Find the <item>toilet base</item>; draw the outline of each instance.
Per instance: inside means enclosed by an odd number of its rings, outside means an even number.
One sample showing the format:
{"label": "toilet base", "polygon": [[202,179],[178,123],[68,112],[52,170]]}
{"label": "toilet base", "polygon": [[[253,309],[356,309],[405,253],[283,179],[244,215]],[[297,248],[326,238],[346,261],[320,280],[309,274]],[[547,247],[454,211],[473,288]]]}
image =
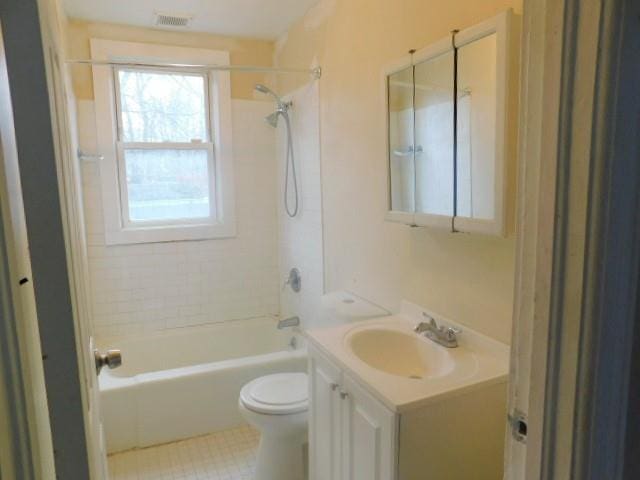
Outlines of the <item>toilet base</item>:
{"label": "toilet base", "polygon": [[307,432],[307,411],[284,415],[269,415],[255,412],[246,408],[243,403],[239,400],[239,409],[244,418],[253,426],[260,431],[260,438],[257,456],[255,475],[255,480],[305,480]]}
{"label": "toilet base", "polygon": [[257,457],[255,476],[255,480],[305,480],[304,467],[304,446],[306,439],[305,435],[284,436],[270,435],[262,433],[260,440]]}

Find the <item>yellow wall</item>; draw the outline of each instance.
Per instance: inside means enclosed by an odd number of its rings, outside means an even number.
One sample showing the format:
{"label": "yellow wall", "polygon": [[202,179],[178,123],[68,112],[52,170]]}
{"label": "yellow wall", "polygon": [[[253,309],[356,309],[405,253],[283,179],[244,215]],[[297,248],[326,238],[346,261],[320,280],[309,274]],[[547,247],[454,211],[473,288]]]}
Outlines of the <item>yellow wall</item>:
{"label": "yellow wall", "polygon": [[[67,34],[68,43],[67,57],[73,59],[90,59],[90,38],[97,38],[115,40],[213,49],[229,51],[232,64],[272,66],[274,44],[270,41],[220,36],[211,34],[135,27],[113,24],[89,22],[78,20],[69,20]],[[232,74],[232,97],[249,99],[253,98],[253,88],[256,82],[265,82],[265,75],[260,73],[244,73],[240,74]],[[93,86],[90,66],[72,66],[74,92],[78,100],[93,100]]]}
{"label": "yellow wall", "polygon": [[[326,278],[328,289],[348,288],[397,311],[401,299],[407,299],[427,307],[505,342],[509,342],[512,316],[515,238],[504,239],[411,228],[382,221],[387,205],[385,119],[381,71],[385,65],[397,59],[413,48],[420,48],[449,35],[451,29],[469,27],[510,7],[518,13],[522,10],[522,0],[322,0],[277,43],[275,62],[279,65],[309,66],[317,62],[324,69],[320,84],[320,106]],[[285,78],[278,84],[282,92],[300,85],[305,79]]]}

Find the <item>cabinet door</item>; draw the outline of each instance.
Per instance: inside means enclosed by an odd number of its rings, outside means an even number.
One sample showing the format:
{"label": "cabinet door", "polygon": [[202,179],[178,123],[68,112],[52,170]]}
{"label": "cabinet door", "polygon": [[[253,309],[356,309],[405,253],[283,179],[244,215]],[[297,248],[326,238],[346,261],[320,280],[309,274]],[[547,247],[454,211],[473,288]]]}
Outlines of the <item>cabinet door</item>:
{"label": "cabinet door", "polygon": [[340,480],[341,448],[341,401],[339,396],[341,376],[340,370],[310,346],[309,351],[310,400],[309,417],[309,436],[310,476],[311,480]]}
{"label": "cabinet door", "polygon": [[461,31],[454,37],[457,50],[457,67],[456,190],[454,227],[456,231],[480,233],[505,236],[509,231],[508,221],[512,215],[509,210],[513,202],[513,192],[515,165],[513,160],[517,155],[517,123],[514,119],[517,112],[517,90],[518,72],[517,68],[518,36],[514,30],[511,12],[507,11],[491,19]]}
{"label": "cabinet door", "polygon": [[342,409],[342,436],[343,440],[342,453],[342,462],[343,480],[395,480],[397,467],[397,424],[396,415],[376,400],[346,375],[344,375],[341,393]]}

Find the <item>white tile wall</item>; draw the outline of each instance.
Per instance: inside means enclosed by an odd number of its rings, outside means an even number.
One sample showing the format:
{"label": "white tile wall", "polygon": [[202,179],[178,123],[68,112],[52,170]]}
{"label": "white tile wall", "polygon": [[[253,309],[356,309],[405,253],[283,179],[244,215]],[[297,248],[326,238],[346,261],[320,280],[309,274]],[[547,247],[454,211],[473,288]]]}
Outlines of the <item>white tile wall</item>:
{"label": "white tile wall", "polygon": [[320,326],[319,321],[321,298],[324,291],[323,272],[322,205],[321,196],[320,139],[319,122],[319,98],[318,83],[314,82],[293,92],[287,97],[294,102],[291,112],[292,127],[301,202],[299,215],[292,219],[286,215],[283,204],[285,160],[285,145],[284,126],[279,127],[277,151],[278,161],[278,201],[280,274],[283,282],[291,268],[296,267],[300,270],[302,278],[302,288],[300,293],[295,293],[289,287],[281,288],[280,304],[282,316],[299,315],[303,325],[306,329]]}
{"label": "white tile wall", "polygon": [[[277,179],[274,132],[262,119],[274,106],[267,102],[234,100],[232,104],[233,122],[233,139],[238,229],[238,236],[232,239],[111,246],[105,246],[100,187],[99,166],[96,162],[83,162],[84,203],[86,215],[93,316],[96,335],[118,335],[236,319],[278,314],[280,287],[278,264]],[[78,101],[79,133],[81,149],[92,154],[96,150],[93,101]]]}

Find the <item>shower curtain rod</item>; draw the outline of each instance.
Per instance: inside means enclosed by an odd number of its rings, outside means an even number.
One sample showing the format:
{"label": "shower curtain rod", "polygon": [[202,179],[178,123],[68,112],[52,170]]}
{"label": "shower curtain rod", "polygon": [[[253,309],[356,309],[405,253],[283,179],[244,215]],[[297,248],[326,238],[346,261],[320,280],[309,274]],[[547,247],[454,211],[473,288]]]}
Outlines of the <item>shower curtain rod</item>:
{"label": "shower curtain rod", "polygon": [[122,61],[112,60],[94,60],[70,59],[65,63],[80,65],[103,66],[142,67],[192,70],[213,70],[235,72],[254,72],[292,74],[309,74],[315,79],[321,78],[321,67],[317,67],[310,69],[300,69],[271,67],[240,65],[195,64],[153,62]]}

